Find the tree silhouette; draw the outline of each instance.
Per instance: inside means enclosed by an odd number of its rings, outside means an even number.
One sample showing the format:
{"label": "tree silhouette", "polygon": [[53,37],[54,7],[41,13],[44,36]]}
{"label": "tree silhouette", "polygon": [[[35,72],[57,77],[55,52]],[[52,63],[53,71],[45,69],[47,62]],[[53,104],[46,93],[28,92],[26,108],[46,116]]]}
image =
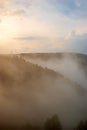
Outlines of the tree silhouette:
{"label": "tree silhouette", "polygon": [[87,121],[81,121],[78,125],[76,129],[74,130],[87,130]]}
{"label": "tree silhouette", "polygon": [[62,127],[57,115],[54,115],[54,116],[48,119],[47,120],[45,123],[45,130],[62,130]]}

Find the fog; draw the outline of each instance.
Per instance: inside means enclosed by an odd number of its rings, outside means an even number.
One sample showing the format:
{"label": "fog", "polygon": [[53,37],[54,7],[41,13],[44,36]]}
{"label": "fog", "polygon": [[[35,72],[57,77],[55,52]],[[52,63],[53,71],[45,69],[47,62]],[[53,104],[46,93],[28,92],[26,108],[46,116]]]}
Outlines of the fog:
{"label": "fog", "polygon": [[71,80],[72,81],[73,81],[80,85],[86,90],[87,90],[87,77],[85,73],[83,72],[86,71],[87,71],[87,67],[85,71],[84,68],[85,70],[84,65],[82,69],[81,63],[78,59],[77,57],[70,56],[66,54],[67,55],[62,56],[64,57],[60,59],[56,58],[50,58],[47,60],[42,59],[38,57],[39,58],[33,58],[35,59],[31,58],[24,58],[25,60],[30,62],[34,64],[39,64],[37,65],[44,67],[45,69],[45,67],[49,69],[51,69],[61,74],[65,77]]}
{"label": "fog", "polygon": [[[0,118],[0,123],[3,124],[16,124],[18,125],[22,124],[22,125],[27,123],[43,125],[47,118],[52,116],[55,114],[57,114],[64,128],[68,128],[69,130],[75,126],[76,126],[79,121],[87,119],[87,114],[86,116],[87,110],[87,96],[86,89],[87,91],[86,84],[86,77],[84,72],[79,65],[79,63],[76,59],[72,59],[68,56],[63,58],[59,60],[56,58],[47,60],[43,60],[40,58],[34,59],[23,57],[16,57],[15,59],[14,55],[12,58],[1,58],[0,56],[0,64],[1,62],[0,69],[0,114],[2,118]],[[58,73],[58,75],[53,71],[49,70],[51,69],[54,70]],[[50,69],[45,68],[46,67]],[[39,65],[34,65],[37,64]]]}
{"label": "fog", "polygon": [[[43,67],[43,68],[47,68],[53,70],[62,75],[63,75],[65,80],[60,79],[56,79],[55,84],[54,82],[54,87],[50,85],[48,88],[48,90],[50,94],[47,95],[50,95],[46,98],[46,95],[43,96],[45,96],[44,100],[48,101],[48,102],[52,101],[53,98],[54,100],[55,101],[51,102],[51,106],[46,104],[44,105],[48,106],[48,109],[52,109],[50,108],[54,109],[52,107],[53,105],[56,110],[54,110],[54,114],[56,111],[59,115],[62,122],[68,125],[73,126],[73,124],[83,119],[87,119],[87,114],[86,116],[87,110],[86,111],[87,107],[87,78],[85,73],[84,72],[86,68],[82,68],[81,64],[81,60],[80,62],[77,57],[70,56],[68,55],[64,55],[63,58],[60,59],[56,58],[49,58],[48,60],[44,60],[44,59],[40,57],[34,58],[27,58],[29,57],[23,58],[27,61],[25,62],[30,62],[34,64],[36,64]],[[69,80],[69,82],[66,82],[66,80]],[[56,107],[55,105],[56,103]],[[48,110],[50,111],[52,110]],[[51,98],[48,98],[49,97]]]}

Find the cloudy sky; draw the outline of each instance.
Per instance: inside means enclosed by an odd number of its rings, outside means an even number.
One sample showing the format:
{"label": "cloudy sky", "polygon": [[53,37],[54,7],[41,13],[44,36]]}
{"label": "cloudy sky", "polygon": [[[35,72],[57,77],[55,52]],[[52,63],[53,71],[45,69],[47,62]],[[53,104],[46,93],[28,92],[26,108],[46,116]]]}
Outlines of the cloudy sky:
{"label": "cloudy sky", "polygon": [[87,0],[0,0],[0,53],[11,53],[30,52],[70,52],[87,53]]}

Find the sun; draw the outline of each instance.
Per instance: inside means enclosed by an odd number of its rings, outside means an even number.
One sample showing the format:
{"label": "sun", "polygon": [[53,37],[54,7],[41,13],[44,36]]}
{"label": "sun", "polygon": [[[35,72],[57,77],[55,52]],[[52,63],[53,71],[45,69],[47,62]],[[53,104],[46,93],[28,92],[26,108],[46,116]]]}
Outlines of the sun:
{"label": "sun", "polygon": [[9,42],[9,40],[11,40],[16,34],[17,36],[18,30],[17,25],[15,20],[11,18],[7,17],[9,18],[5,18],[1,21],[0,26],[0,42]]}

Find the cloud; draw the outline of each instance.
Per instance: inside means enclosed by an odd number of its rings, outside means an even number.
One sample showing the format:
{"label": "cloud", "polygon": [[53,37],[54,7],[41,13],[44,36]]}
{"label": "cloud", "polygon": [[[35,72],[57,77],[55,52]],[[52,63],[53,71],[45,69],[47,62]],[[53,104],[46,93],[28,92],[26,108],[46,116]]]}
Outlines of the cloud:
{"label": "cloud", "polygon": [[78,34],[76,31],[72,31],[70,35],[70,32],[69,34],[67,34],[71,36],[66,39],[66,37],[64,38],[65,37],[58,39],[60,38],[56,38],[52,40],[52,39],[48,37],[34,36],[18,37],[14,38],[12,42],[9,44],[7,44],[7,47],[5,44],[6,51],[9,46],[9,51],[8,49],[9,53],[11,51],[15,51],[16,53],[27,52],[73,52],[78,53],[87,54],[87,33],[82,34]]}
{"label": "cloud", "polygon": [[[83,51],[87,49],[86,44],[87,40],[85,34],[79,35],[78,34],[76,31],[70,31],[73,30],[81,30],[80,32],[82,33],[87,32],[86,26],[87,6],[87,0],[4,0],[0,1],[0,10],[1,20],[3,24],[4,29],[3,32],[4,38],[5,36],[6,29],[8,33],[10,30],[11,29],[13,33],[13,26],[15,29],[15,35],[14,33],[12,37],[14,37],[12,40],[16,42],[22,43],[22,41],[25,45],[25,48],[27,48],[28,43],[32,43],[34,49],[38,47],[39,49],[44,50],[48,48],[49,50],[54,51],[59,51],[63,48],[64,52],[65,51],[64,48],[70,50],[72,50]],[[9,17],[9,16],[13,16],[13,22],[11,23]],[[2,17],[3,15],[8,17],[5,17],[7,18]],[[65,38],[64,36],[68,33],[68,34]],[[80,20],[77,20],[79,16]],[[9,19],[9,21],[6,21],[6,19]],[[74,18],[72,17],[71,19],[71,16],[74,16]],[[9,26],[8,25],[12,24],[13,25]],[[7,28],[6,26],[8,26],[8,31]],[[81,18],[85,18],[85,20],[83,19]],[[2,25],[0,27],[1,27],[0,30],[2,27]],[[2,35],[2,30],[1,33]],[[21,43],[20,46],[21,48]]]}
{"label": "cloud", "polygon": [[76,32],[74,30],[68,34],[65,38],[67,40],[68,40],[76,36]]}
{"label": "cloud", "polygon": [[67,47],[67,50],[74,52],[85,53],[87,54],[87,33],[82,34],[78,34],[74,31],[72,31],[70,37],[71,35],[71,37],[67,39],[65,37],[65,41],[64,41]]}
{"label": "cloud", "polygon": [[10,16],[14,15],[12,16],[17,15],[22,15],[23,13],[23,16],[26,12],[26,5],[28,8],[28,10],[31,2],[30,0],[27,0],[27,2],[22,2],[25,0],[20,1],[22,0],[2,0],[4,1],[0,1],[0,14],[6,16]]}
{"label": "cloud", "polygon": [[59,12],[66,16],[74,16],[76,18],[81,18],[79,17],[87,18],[87,0],[26,0],[28,1],[22,0],[2,0],[4,1],[0,1],[0,13],[6,15],[19,15],[23,14],[23,15],[27,13],[28,12],[29,14],[29,8],[35,7],[34,8],[34,9],[43,6],[44,10],[46,7],[50,9],[49,7],[53,7],[51,9],[55,8],[53,9],[57,12]]}
{"label": "cloud", "polygon": [[38,52],[38,51],[42,52],[40,51],[45,52],[70,52],[83,53],[87,54],[87,33],[82,34],[78,34],[77,32],[73,30],[73,31],[66,36],[61,38],[62,37],[58,38],[56,37],[52,39],[53,38],[41,36],[32,36],[18,37],[14,38],[14,42],[15,40],[19,46],[18,48],[21,48],[21,51],[28,51],[26,52],[31,51],[31,52],[33,51]]}
{"label": "cloud", "polygon": [[26,41],[39,40],[47,40],[48,38],[47,37],[35,36],[30,36],[26,37],[17,37],[13,39],[15,40]]}
{"label": "cloud", "polygon": [[57,0],[59,1],[55,0],[50,0],[52,1],[48,0],[49,3],[53,6],[55,6],[53,7],[57,10],[55,11],[58,11],[64,15],[67,16],[74,16],[75,18],[84,17],[85,18],[86,17],[87,19],[87,0]]}

